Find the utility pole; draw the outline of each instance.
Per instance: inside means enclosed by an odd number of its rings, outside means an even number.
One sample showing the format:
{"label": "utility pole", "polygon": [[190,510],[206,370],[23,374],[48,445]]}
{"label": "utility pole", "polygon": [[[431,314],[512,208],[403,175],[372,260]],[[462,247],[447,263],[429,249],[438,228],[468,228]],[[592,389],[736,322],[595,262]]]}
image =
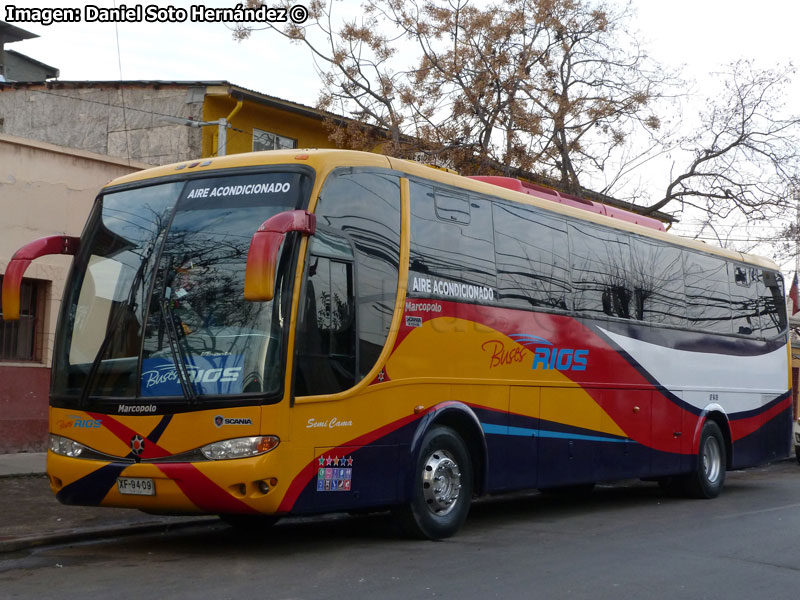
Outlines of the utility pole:
{"label": "utility pole", "polygon": [[795,179],[793,182],[793,198],[796,208],[795,240],[795,274],[800,273],[800,180]]}
{"label": "utility pole", "polygon": [[[227,138],[227,129],[229,125],[225,117],[221,117],[218,121],[218,133],[217,156],[223,156],[226,154]],[[798,219],[800,219],[800,207],[798,207]]]}
{"label": "utility pole", "polygon": [[217,144],[217,156],[222,156],[226,155],[227,139],[227,130],[230,126],[226,118],[222,117],[215,121],[201,121],[185,118],[166,116],[162,116],[161,120],[175,123],[190,127],[197,127],[214,126],[218,127]]}

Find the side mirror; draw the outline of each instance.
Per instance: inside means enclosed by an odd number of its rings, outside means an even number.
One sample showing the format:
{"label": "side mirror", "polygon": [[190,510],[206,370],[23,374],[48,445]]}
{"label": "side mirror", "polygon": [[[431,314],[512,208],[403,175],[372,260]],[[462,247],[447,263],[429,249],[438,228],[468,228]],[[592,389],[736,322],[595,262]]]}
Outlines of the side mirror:
{"label": "side mirror", "polygon": [[46,255],[76,255],[80,238],[68,236],[50,236],[28,243],[17,251],[9,262],[3,277],[2,294],[2,310],[3,320],[14,321],[19,319],[20,307],[20,295],[21,285],[24,273],[31,261]]}
{"label": "side mirror", "polygon": [[280,213],[268,219],[261,225],[253,236],[250,244],[246,266],[244,290],[244,299],[250,301],[268,301],[273,299],[279,248],[285,238],[286,233],[294,231],[313,236],[316,230],[316,215],[303,210],[296,210]]}

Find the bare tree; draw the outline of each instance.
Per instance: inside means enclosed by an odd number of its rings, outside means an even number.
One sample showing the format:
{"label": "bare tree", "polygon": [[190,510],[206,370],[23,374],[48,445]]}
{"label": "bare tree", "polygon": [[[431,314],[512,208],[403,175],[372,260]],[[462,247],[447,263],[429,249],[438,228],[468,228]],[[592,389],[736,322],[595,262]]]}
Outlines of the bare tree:
{"label": "bare tree", "polygon": [[[726,90],[708,102],[694,131],[681,137],[666,131],[667,113],[662,102],[679,82],[674,75],[646,55],[632,30],[631,7],[601,0],[507,0],[478,7],[469,0],[364,0],[358,16],[343,20],[333,14],[334,0],[312,0],[309,20],[302,24],[266,24],[271,29],[308,48],[321,74],[323,89],[317,106],[351,118],[328,120],[331,138],[338,146],[374,150],[407,158],[419,155],[469,173],[525,173],[538,176],[568,192],[582,195],[588,187],[632,201],[645,213],[677,212],[690,207],[702,210],[710,221],[738,212],[750,220],[775,218],[788,208],[791,176],[798,176],[798,116],[784,116],[781,96],[793,71],[791,66],[761,71],[745,60],[733,64],[721,75]],[[659,197],[622,187],[656,154],[689,157],[673,164],[664,193]],[[239,27],[237,37],[248,37],[253,29]],[[263,0],[247,0],[250,6],[261,5]]]}
{"label": "bare tree", "polygon": [[[534,162],[544,167],[546,174],[559,181],[563,189],[580,195],[582,174],[603,173],[609,168],[611,159],[627,142],[631,133],[640,127],[658,131],[661,121],[652,108],[652,103],[663,95],[663,86],[673,81],[673,75],[649,58],[630,31],[631,15],[629,4],[617,10],[606,3],[564,2],[554,3],[547,25],[547,33],[551,38],[537,74],[530,78],[525,91],[533,109],[540,114],[546,135],[531,138],[530,153]],[[612,169],[620,169],[618,154],[617,163]]]}
{"label": "bare tree", "polygon": [[[467,0],[364,0],[362,16],[335,25],[331,0],[317,0],[310,5],[310,19],[302,25],[272,26],[275,31],[308,47],[320,67],[324,90],[318,106],[341,111],[364,125],[333,123],[335,141],[357,147],[373,142],[370,126],[387,132],[391,143],[382,150],[402,156],[420,152],[443,159],[448,165],[476,172],[523,170],[553,178],[569,191],[580,192],[580,176],[587,170],[603,171],[612,153],[627,141],[627,135],[637,123],[656,129],[660,122],[648,105],[659,96],[665,72],[653,65],[625,30],[629,9],[616,10],[593,0],[507,0],[478,9]],[[413,60],[397,56],[400,42],[415,53]],[[253,30],[239,27],[237,37],[247,37]],[[260,5],[262,0],[249,0],[249,5]]]}
{"label": "bare tree", "polygon": [[662,197],[644,210],[648,212],[674,207],[693,207],[701,210],[707,219],[723,219],[737,211],[750,220],[767,220],[786,215],[791,205],[792,184],[800,170],[800,116],[783,116],[783,97],[794,69],[791,65],[772,69],[756,69],[750,61],[739,61],[730,65],[727,71],[721,74],[724,82],[724,93],[710,100],[700,119],[701,125],[695,132],[680,139],[675,146],[689,156],[684,166],[674,165],[679,174],[673,175]]}
{"label": "bare tree", "polygon": [[[309,5],[309,17],[305,23],[299,24],[289,22],[283,27],[270,23],[264,27],[275,31],[297,43],[306,46],[310,52],[322,80],[323,92],[317,104],[320,109],[340,109],[354,121],[331,120],[332,136],[347,145],[358,148],[367,148],[378,139],[390,140],[389,153],[396,153],[402,143],[405,119],[397,94],[408,73],[395,71],[390,62],[395,53],[394,38],[381,32],[386,29],[373,14],[365,13],[360,21],[354,19],[337,23],[331,9],[334,0],[313,0]],[[234,30],[235,39],[246,39],[255,28],[239,25]],[[248,7],[258,7],[266,4],[261,0],[247,0]],[[288,9],[292,4],[290,0],[282,0],[278,4]]]}

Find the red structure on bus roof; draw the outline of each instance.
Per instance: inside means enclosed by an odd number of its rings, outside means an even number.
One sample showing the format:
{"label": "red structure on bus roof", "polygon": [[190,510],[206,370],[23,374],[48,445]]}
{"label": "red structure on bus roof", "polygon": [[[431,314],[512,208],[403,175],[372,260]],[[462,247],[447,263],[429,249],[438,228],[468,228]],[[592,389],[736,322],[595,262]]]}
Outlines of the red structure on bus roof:
{"label": "red structure on bus roof", "polygon": [[499,186],[505,188],[580,209],[618,219],[627,222],[636,224],[661,231],[666,231],[663,223],[656,219],[644,216],[628,211],[568,194],[562,193],[547,187],[519,180],[511,177],[495,176],[468,176],[468,178]]}

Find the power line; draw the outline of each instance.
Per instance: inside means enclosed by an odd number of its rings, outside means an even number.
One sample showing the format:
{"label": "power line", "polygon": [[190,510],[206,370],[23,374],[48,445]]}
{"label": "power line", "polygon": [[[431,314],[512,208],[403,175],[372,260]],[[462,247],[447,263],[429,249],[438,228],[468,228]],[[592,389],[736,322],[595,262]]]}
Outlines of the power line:
{"label": "power line", "polygon": [[[173,119],[192,120],[185,117],[163,113],[155,111],[138,108],[96,100],[56,93],[48,90],[30,90],[30,93],[36,93],[43,94],[60,98],[93,104],[119,109],[125,111],[133,111],[153,116],[163,117]],[[234,127],[230,127],[231,130],[240,133],[253,137],[253,133],[245,130]],[[133,129],[125,129],[122,131],[133,131]],[[114,82],[109,82],[110,85],[114,85]]]}

